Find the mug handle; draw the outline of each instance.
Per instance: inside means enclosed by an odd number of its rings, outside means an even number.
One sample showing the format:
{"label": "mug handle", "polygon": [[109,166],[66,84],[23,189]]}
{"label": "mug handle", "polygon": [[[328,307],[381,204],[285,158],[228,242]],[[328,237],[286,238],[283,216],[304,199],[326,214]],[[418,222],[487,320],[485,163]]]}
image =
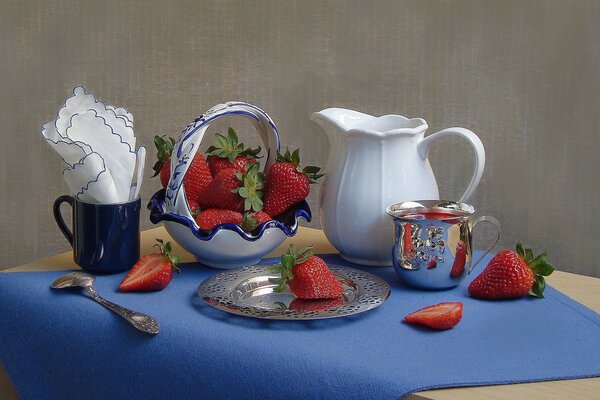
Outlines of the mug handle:
{"label": "mug handle", "polygon": [[419,154],[423,160],[426,160],[428,156],[431,143],[435,140],[448,136],[458,136],[464,138],[473,148],[475,155],[475,165],[474,172],[466,189],[462,196],[460,197],[459,202],[467,202],[474,193],[478,185],[483,173],[485,164],[485,151],[482,143],[478,136],[468,129],[457,127],[451,127],[432,134],[423,139],[418,145],[417,149]]}
{"label": "mug handle", "polygon": [[53,211],[54,217],[59,228],[72,247],[73,245],[73,233],[69,229],[64,220],[60,211],[60,207],[63,203],[67,203],[73,208],[74,204],[74,200],[72,196],[68,195],[63,195],[54,200]]}
{"label": "mug handle", "polygon": [[475,220],[473,224],[471,229],[481,222],[486,222],[492,224],[496,229],[496,238],[494,242],[475,263],[471,265],[470,269],[469,267],[468,275],[482,260],[492,249],[498,242],[500,237],[500,225],[499,221],[495,218],[490,216],[481,216]]}

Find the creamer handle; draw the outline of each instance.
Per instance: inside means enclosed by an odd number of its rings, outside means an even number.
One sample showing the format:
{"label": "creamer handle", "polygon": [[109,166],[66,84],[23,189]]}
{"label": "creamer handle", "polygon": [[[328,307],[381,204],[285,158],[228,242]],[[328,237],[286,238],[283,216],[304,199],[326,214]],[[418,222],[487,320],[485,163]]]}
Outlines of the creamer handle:
{"label": "creamer handle", "polygon": [[467,140],[471,145],[475,154],[475,166],[473,175],[465,191],[458,201],[463,202],[467,202],[474,193],[481,178],[484,170],[485,162],[485,151],[482,143],[478,136],[468,129],[457,127],[451,127],[432,134],[423,139],[418,145],[418,150],[420,157],[424,160],[426,160],[428,156],[431,143],[435,140],[448,136],[458,136]]}

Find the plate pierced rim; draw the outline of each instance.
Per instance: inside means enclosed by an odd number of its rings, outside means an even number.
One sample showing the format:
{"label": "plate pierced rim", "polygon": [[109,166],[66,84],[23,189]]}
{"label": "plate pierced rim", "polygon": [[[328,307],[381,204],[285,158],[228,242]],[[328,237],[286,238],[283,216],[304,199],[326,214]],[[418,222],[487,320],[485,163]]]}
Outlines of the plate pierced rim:
{"label": "plate pierced rim", "polygon": [[242,316],[265,319],[284,320],[309,320],[335,318],[358,314],[378,307],[387,300],[391,292],[390,286],[382,279],[372,274],[358,269],[343,266],[327,264],[331,271],[340,279],[350,280],[358,292],[356,298],[349,302],[337,307],[321,311],[301,311],[285,309],[273,309],[237,304],[232,295],[233,291],[238,284],[249,278],[274,275],[266,269],[272,265],[255,265],[243,267],[218,273],[204,280],[198,287],[198,294],[201,299],[214,308],[233,314]]}

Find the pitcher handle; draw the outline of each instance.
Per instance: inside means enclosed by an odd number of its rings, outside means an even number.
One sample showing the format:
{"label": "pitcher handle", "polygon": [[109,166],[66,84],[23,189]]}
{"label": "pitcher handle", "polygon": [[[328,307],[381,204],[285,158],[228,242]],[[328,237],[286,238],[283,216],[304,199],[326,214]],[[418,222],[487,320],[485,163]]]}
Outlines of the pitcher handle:
{"label": "pitcher handle", "polygon": [[467,202],[474,193],[481,178],[484,170],[485,162],[485,151],[482,143],[478,136],[468,129],[457,127],[451,127],[432,134],[423,139],[418,145],[418,150],[420,157],[424,160],[426,160],[428,156],[431,143],[435,140],[448,136],[458,136],[467,140],[471,145],[475,154],[475,169],[470,181],[465,191],[458,201],[461,202]]}
{"label": "pitcher handle", "polygon": [[486,222],[492,224],[496,229],[496,237],[494,242],[475,263],[471,265],[468,272],[469,274],[483,259],[493,248],[498,242],[500,237],[500,225],[499,221],[495,218],[490,216],[481,216],[474,221],[471,230],[478,224],[481,222]]}

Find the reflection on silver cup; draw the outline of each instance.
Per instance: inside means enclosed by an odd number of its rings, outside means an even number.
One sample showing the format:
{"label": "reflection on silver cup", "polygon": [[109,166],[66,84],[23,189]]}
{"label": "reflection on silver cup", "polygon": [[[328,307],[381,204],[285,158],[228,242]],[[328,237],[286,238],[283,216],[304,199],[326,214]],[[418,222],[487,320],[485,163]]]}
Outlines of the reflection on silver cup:
{"label": "reflection on silver cup", "polygon": [[480,222],[489,222],[496,228],[497,234],[496,240],[484,254],[488,253],[498,241],[500,234],[500,224],[494,217],[482,216],[473,221],[474,208],[469,204],[439,200],[422,200],[394,204],[388,207],[386,211],[394,219],[394,242],[392,254],[393,265],[396,272],[403,281],[415,287],[426,289],[447,289],[457,286],[472,269],[476,266],[483,256],[476,263],[472,264],[472,228]]}

